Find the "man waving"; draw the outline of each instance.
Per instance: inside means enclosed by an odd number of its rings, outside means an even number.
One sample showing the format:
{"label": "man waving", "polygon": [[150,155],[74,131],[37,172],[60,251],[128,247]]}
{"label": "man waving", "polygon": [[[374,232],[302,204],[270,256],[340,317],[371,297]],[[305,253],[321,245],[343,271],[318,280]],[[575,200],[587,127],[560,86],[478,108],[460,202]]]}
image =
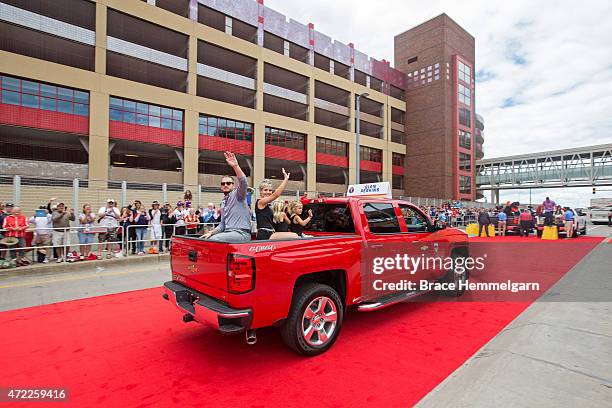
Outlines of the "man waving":
{"label": "man waving", "polygon": [[220,208],[221,218],[220,224],[216,228],[201,237],[217,241],[230,242],[234,243],[248,241],[251,239],[251,213],[246,202],[247,190],[247,178],[240,167],[234,154],[228,151],[224,153],[227,164],[231,166],[235,173],[238,183],[238,187],[234,188],[235,185],[233,176],[223,176],[221,182],[221,191],[224,195]]}

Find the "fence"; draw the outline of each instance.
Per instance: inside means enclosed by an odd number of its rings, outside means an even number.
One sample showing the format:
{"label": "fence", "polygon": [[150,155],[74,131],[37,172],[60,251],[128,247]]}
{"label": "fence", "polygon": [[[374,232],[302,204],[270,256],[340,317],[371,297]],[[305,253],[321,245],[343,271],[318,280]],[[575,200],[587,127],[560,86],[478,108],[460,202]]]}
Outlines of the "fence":
{"label": "fence", "polygon": [[[150,183],[104,180],[65,179],[18,176],[0,176],[0,202],[11,201],[28,211],[33,210],[41,205],[46,205],[49,198],[56,197],[58,202],[63,202],[79,212],[83,204],[88,203],[95,209],[105,205],[108,198],[112,198],[122,207],[135,200],[140,200],[147,208],[154,199],[162,203],[169,202],[174,205],[177,201],[184,201],[184,190],[192,188],[192,206],[199,207],[211,202],[217,205],[223,197],[219,190],[218,186],[209,186],[199,185],[192,187],[181,184],[161,183]],[[286,190],[280,198],[286,200],[294,200],[306,194],[309,198],[342,196],[344,193],[317,191]],[[405,196],[400,195],[393,198],[407,200],[419,206],[439,206],[452,200],[447,199]],[[463,207],[490,207],[491,204],[476,202],[462,202]],[[254,189],[253,202],[258,192]]]}
{"label": "fence", "polygon": [[[87,254],[80,250],[78,251],[86,257],[89,253],[97,253],[97,259],[102,259],[103,252],[107,252],[107,258],[115,256],[129,256],[131,246],[136,246],[140,243],[149,248],[153,247],[153,243],[159,247],[169,248],[171,237],[176,234],[177,227],[185,227],[185,224],[166,224],[161,226],[162,230],[161,236],[155,236],[153,232],[154,226],[150,225],[143,227],[131,225],[126,228],[119,227],[115,228],[111,235],[115,237],[108,240],[100,241],[101,236],[109,233],[109,229],[99,225],[83,227],[51,228],[45,228],[43,235],[50,235],[39,244],[34,246],[34,231],[29,231],[30,235],[26,241],[32,239],[31,245],[8,247],[0,245],[0,259],[19,258],[21,253],[25,256],[30,256],[33,262],[37,261],[37,252],[45,250],[44,258],[58,260],[62,262],[68,261],[69,255],[73,248],[84,249],[90,248]],[[196,233],[202,233],[216,226],[216,223],[197,223]],[[141,240],[136,234],[136,240],[130,231],[136,231],[136,229],[145,230]],[[164,232],[163,228],[171,228],[172,232],[167,234]],[[0,234],[4,235],[6,230],[0,230]],[[88,242],[83,243],[86,237]],[[121,235],[116,233],[122,231]],[[95,246],[96,250],[92,251]]]}

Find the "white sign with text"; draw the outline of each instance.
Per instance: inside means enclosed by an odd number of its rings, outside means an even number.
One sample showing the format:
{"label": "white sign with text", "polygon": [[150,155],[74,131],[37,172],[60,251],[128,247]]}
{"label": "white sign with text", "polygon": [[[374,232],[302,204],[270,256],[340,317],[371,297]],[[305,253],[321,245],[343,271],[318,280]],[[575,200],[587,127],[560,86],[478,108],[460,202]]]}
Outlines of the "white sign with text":
{"label": "white sign with text", "polygon": [[381,182],[377,183],[369,183],[361,184],[349,185],[347,192],[347,196],[352,197],[356,197],[365,196],[387,198],[392,198],[392,194],[391,187],[389,182]]}

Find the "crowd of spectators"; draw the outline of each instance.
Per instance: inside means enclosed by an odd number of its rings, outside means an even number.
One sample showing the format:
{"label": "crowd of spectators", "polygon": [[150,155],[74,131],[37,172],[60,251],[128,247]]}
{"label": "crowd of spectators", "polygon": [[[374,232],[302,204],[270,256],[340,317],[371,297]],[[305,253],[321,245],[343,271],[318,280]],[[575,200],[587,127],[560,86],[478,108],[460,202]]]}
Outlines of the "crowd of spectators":
{"label": "crowd of spectators", "polygon": [[[163,206],[156,200],[147,207],[139,200],[119,209],[115,200],[110,198],[106,201],[106,205],[96,210],[89,204],[84,204],[78,212],[52,197],[46,205],[42,205],[30,216],[23,215],[21,208],[9,202],[0,204],[0,268],[5,268],[28,265],[32,262],[26,255],[27,249],[35,249],[36,254],[31,258],[40,263],[88,260],[117,257],[122,256],[123,251],[141,255],[145,255],[145,241],[151,241],[148,253],[162,253],[169,250],[172,235],[206,233],[209,227],[220,221],[220,212],[212,202],[205,207],[196,208],[192,207],[192,193],[187,189],[183,198],[174,205],[165,202]],[[144,235],[150,230],[149,239]],[[71,237],[76,234],[77,240]]]}

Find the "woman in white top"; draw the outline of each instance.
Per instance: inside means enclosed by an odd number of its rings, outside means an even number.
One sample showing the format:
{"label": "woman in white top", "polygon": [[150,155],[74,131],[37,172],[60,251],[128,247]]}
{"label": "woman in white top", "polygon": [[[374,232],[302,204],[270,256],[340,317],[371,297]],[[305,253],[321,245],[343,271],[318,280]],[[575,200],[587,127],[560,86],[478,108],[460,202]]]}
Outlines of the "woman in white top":
{"label": "woman in white top", "polygon": [[176,220],[175,223],[175,235],[184,235],[186,232],[186,227],[185,220],[189,212],[186,210],[182,201],[179,201],[176,208],[173,213]]}
{"label": "woman in white top", "polygon": [[150,220],[152,228],[151,235],[152,242],[151,243],[151,247],[155,247],[159,242],[159,252],[162,252],[163,248],[162,233],[161,218],[161,214],[160,205],[158,201],[153,201],[152,207],[149,211]]}

